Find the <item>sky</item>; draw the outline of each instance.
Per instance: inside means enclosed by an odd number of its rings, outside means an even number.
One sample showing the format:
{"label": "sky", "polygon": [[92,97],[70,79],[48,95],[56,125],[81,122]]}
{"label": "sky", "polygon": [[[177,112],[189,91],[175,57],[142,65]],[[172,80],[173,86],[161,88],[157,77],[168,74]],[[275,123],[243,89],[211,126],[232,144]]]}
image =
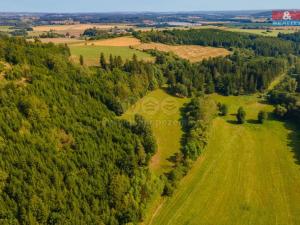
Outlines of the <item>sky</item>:
{"label": "sky", "polygon": [[300,0],[1,0],[0,5],[0,11],[5,12],[122,12],[145,11],[163,12],[174,11],[209,11],[232,10],[277,9],[300,9]]}

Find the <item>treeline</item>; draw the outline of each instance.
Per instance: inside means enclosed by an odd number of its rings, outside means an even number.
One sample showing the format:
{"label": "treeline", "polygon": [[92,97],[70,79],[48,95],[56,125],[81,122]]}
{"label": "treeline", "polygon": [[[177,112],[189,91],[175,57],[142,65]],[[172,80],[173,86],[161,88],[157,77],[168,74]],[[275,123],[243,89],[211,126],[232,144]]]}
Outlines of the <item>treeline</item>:
{"label": "treeline", "polygon": [[[136,116],[135,121],[131,123],[116,119],[114,113],[108,109],[109,103],[116,99],[109,99],[116,93],[124,93],[115,96],[119,102],[128,94],[119,90],[137,85],[132,91],[141,90],[137,95],[142,95],[149,81],[137,82],[139,73],[127,65],[127,72],[120,69],[107,70],[99,69],[92,71],[88,68],[72,65],[69,61],[69,51],[67,46],[27,42],[23,39],[0,37],[1,80],[0,95],[0,224],[125,224],[131,222],[136,223],[142,219],[147,202],[154,191],[159,188],[160,182],[148,171],[148,161],[156,150],[156,144],[149,126],[142,117]],[[147,78],[148,74],[140,77],[141,81]]]}
{"label": "treeline", "polygon": [[290,119],[295,120],[296,123],[298,123],[300,119],[300,110],[299,99],[300,101],[299,87],[298,89],[299,84],[296,79],[289,76],[288,76],[268,94],[267,98],[269,102],[275,106],[274,114],[280,119]]}
{"label": "treeline", "polygon": [[218,111],[216,103],[208,97],[202,97],[194,97],[188,104],[186,104],[182,111],[182,119],[181,123],[184,131],[184,134],[181,141],[182,145],[180,153],[175,154],[174,159],[174,167],[172,171],[167,174],[167,180],[165,181],[165,185],[163,193],[164,195],[169,196],[173,194],[174,190],[179,182],[183,176],[185,176],[193,163],[200,155],[202,153],[208,142],[209,129],[211,125],[212,121],[217,114]]}
{"label": "treeline", "polygon": [[120,35],[115,34],[111,33],[107,32],[109,31],[103,30],[92,28],[88,28],[90,29],[85,30],[83,34],[83,36],[90,37],[93,41],[93,39],[96,40],[112,38],[119,37]]}
{"label": "treeline", "polygon": [[132,31],[133,33],[133,29],[124,29],[114,28],[107,30],[100,29],[94,28],[88,28],[90,29],[86,29],[83,33],[82,36],[88,37],[92,40],[96,40],[107,39],[112,38],[125,36],[131,34]]}
{"label": "treeline", "polygon": [[169,91],[175,95],[182,96],[196,96],[205,93],[212,93],[216,92],[225,95],[236,95],[247,94],[265,90],[274,79],[276,77],[284,72],[288,65],[287,60],[283,58],[265,57],[255,57],[246,51],[240,50],[234,52],[231,56],[208,59],[196,64],[192,64],[185,60],[174,58],[162,53],[156,53],[157,61],[155,62],[161,66],[163,73],[167,80]]}
{"label": "treeline", "polygon": [[274,56],[292,54],[299,54],[300,49],[298,45],[291,41],[287,41],[276,37],[265,37],[257,35],[240,33],[220,30],[221,29],[197,29],[183,30],[173,29],[175,30],[154,31],[154,30],[147,32],[135,32],[134,35],[142,41],[145,42],[158,42],[168,44],[179,44],[196,45],[217,47],[221,47],[226,48],[231,50],[235,48],[243,48],[252,50],[256,55],[269,56]]}
{"label": "treeline", "polygon": [[297,124],[300,119],[300,107],[299,103],[300,97],[300,62],[299,58],[293,57],[289,60],[294,62],[290,69],[286,77],[268,94],[267,98],[270,103],[276,106],[274,112],[276,116],[282,119],[293,119]]}

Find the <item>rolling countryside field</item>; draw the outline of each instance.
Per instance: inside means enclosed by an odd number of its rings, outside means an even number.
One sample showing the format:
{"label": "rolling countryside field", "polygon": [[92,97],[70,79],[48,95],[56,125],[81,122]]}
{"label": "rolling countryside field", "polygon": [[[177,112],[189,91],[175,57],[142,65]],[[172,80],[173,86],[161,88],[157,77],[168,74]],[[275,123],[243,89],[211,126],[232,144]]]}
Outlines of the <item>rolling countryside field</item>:
{"label": "rolling countryside field", "polygon": [[47,25],[37,26],[33,27],[33,32],[40,33],[46,32],[53,31],[60,34],[64,34],[68,33],[71,35],[73,35],[78,36],[84,32],[84,30],[91,28],[104,29],[110,29],[115,27],[122,28],[128,28],[132,27],[131,25],[123,24],[116,24],[112,23],[108,24],[96,24],[82,23],[84,24],[80,24],[60,25]]}
{"label": "rolling countryside field", "polygon": [[[224,97],[215,94],[210,96],[217,101],[228,104],[230,113],[225,117],[219,117],[214,120],[208,146],[189,173],[181,182],[177,191],[159,207],[151,220],[150,224],[165,225],[169,224],[176,225],[188,224],[203,225],[241,225],[290,224],[300,224],[300,190],[300,163],[298,158],[300,142],[299,131],[293,124],[281,122],[271,118],[262,125],[257,123],[257,112],[263,109],[269,112],[273,111],[273,106],[264,104],[255,96]],[[247,114],[247,123],[243,125],[238,125],[234,114],[239,106],[243,106]]]}
{"label": "rolling countryside field", "polygon": [[111,53],[114,56],[120,55],[124,60],[131,59],[133,54],[137,55],[138,59],[148,61],[153,61],[154,59],[147,53],[142,51],[144,50],[155,49],[159,51],[172,52],[178,56],[182,58],[190,60],[192,62],[196,62],[212,57],[216,57],[229,55],[230,53],[228,50],[221,48],[206,47],[193,45],[185,45],[175,46],[157,43],[141,43],[138,39],[131,37],[121,37],[117,38],[114,38],[102,40],[88,41],[79,41],[69,42],[69,46],[72,54],[72,58],[75,62],[79,62],[79,56],[83,55],[86,65],[98,65],[98,61],[100,53],[103,52],[107,59]]}
{"label": "rolling countryside field", "polygon": [[124,46],[77,46],[69,45],[71,52],[72,56],[72,60],[75,62],[79,62],[79,56],[81,55],[84,57],[85,65],[92,66],[98,65],[99,63],[99,58],[101,53],[105,53],[104,54],[107,60],[108,60],[111,53],[114,56],[121,56],[124,61],[127,59],[132,59],[133,55],[135,54],[139,60],[150,61],[154,61],[153,57],[146,53]]}
{"label": "rolling countryside field", "polygon": [[130,46],[140,45],[141,43],[141,41],[140,40],[130,36],[126,36],[124,37],[120,37],[107,39],[99,40],[92,40],[81,43],[73,44],[76,46],[81,46],[85,45],[90,46],[114,46],[118,47],[125,46],[129,47]]}
{"label": "rolling countryside field", "polygon": [[154,135],[157,141],[158,146],[158,150],[152,159],[150,165],[151,170],[157,175],[161,175],[162,173],[167,172],[172,168],[172,163],[168,159],[180,150],[180,140],[183,133],[181,129],[181,125],[179,121],[180,117],[180,108],[190,100],[187,98],[178,98],[168,94],[165,90],[159,89],[150,93],[146,96],[140,100],[125,113],[122,117],[124,119],[133,120],[135,114],[140,114],[144,116],[146,120],[151,123]]}
{"label": "rolling countryside field", "polygon": [[5,32],[12,31],[10,30],[11,26],[0,26],[0,32]]}
{"label": "rolling countryside field", "polygon": [[175,46],[158,43],[144,43],[139,45],[135,46],[136,49],[143,50],[155,49],[156,50],[166,52],[172,52],[178,56],[182,58],[186,59],[192,62],[198,62],[204,59],[206,59],[212,57],[216,57],[229,55],[230,53],[229,51],[223,48],[203,47],[204,46],[190,45],[181,45]]}

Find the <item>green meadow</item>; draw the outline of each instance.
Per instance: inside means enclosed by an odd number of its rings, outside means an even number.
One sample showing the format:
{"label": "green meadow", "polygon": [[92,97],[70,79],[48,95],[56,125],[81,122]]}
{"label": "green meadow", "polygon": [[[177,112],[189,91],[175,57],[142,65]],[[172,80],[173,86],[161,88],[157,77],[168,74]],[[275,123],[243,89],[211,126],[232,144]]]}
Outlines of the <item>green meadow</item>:
{"label": "green meadow", "polygon": [[101,53],[103,53],[107,59],[108,60],[111,53],[114,56],[121,56],[124,61],[127,59],[131,59],[135,53],[139,60],[149,61],[153,61],[153,57],[146,53],[141,51],[136,50],[126,46],[125,47],[111,46],[81,46],[69,45],[71,52],[72,58],[75,62],[79,62],[79,57],[81,54],[84,58],[84,61],[86,65],[91,66],[98,65],[99,63],[99,58]]}
{"label": "green meadow", "polygon": [[140,114],[144,116],[146,120],[150,122],[156,139],[157,140],[158,148],[157,153],[153,157],[150,164],[150,167],[155,174],[159,175],[170,170],[172,168],[172,164],[169,159],[176,153],[180,151],[180,142],[182,134],[183,134],[179,120],[180,120],[180,108],[189,100],[186,98],[178,98],[170,95],[163,89],[159,89],[149,93],[147,96],[146,96],[140,100],[121,117],[128,120],[133,120],[135,114]]}
{"label": "green meadow", "polygon": [[[229,107],[229,112],[228,116],[216,118],[213,123],[208,146],[189,173],[182,181],[172,197],[165,200],[154,214],[150,224],[165,225],[180,225],[184,224],[199,225],[256,225],[277,224],[284,225],[300,224],[300,163],[298,159],[300,143],[299,131],[295,125],[270,118],[262,125],[257,123],[257,114],[259,110],[272,111],[274,107],[263,103],[264,102],[256,96],[225,97],[217,95],[210,96],[218,102],[226,103]],[[236,124],[235,114],[239,106],[243,106],[247,114],[247,123],[242,125]]]}

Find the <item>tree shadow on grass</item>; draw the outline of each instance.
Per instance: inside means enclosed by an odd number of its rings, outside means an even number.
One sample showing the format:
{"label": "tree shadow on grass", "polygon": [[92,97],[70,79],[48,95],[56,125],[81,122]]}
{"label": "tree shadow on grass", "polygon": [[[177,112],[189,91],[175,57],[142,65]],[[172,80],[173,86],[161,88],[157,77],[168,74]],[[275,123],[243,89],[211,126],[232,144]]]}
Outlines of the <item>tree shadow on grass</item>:
{"label": "tree shadow on grass", "polygon": [[237,120],[227,120],[228,123],[236,125],[239,125],[240,123],[239,124]]}
{"label": "tree shadow on grass", "polygon": [[291,150],[294,155],[293,156],[296,164],[300,165],[300,124],[295,123],[295,121],[286,121],[284,124],[286,129],[287,129],[290,131],[288,135],[288,146],[293,150]]}
{"label": "tree shadow on grass", "polygon": [[268,120],[279,121],[281,121],[284,125],[284,127],[288,130],[287,141],[288,146],[291,148],[291,152],[293,153],[293,157],[296,164],[299,165],[300,165],[300,123],[296,121],[299,121],[299,118],[289,119],[280,119],[273,114],[275,113],[269,113],[268,116]]}
{"label": "tree shadow on grass", "polygon": [[260,124],[260,122],[258,120],[254,119],[251,119],[247,120],[247,123],[252,124]]}
{"label": "tree shadow on grass", "polygon": [[259,101],[258,99],[258,103],[268,105],[272,105],[268,100],[264,99],[260,99]]}

